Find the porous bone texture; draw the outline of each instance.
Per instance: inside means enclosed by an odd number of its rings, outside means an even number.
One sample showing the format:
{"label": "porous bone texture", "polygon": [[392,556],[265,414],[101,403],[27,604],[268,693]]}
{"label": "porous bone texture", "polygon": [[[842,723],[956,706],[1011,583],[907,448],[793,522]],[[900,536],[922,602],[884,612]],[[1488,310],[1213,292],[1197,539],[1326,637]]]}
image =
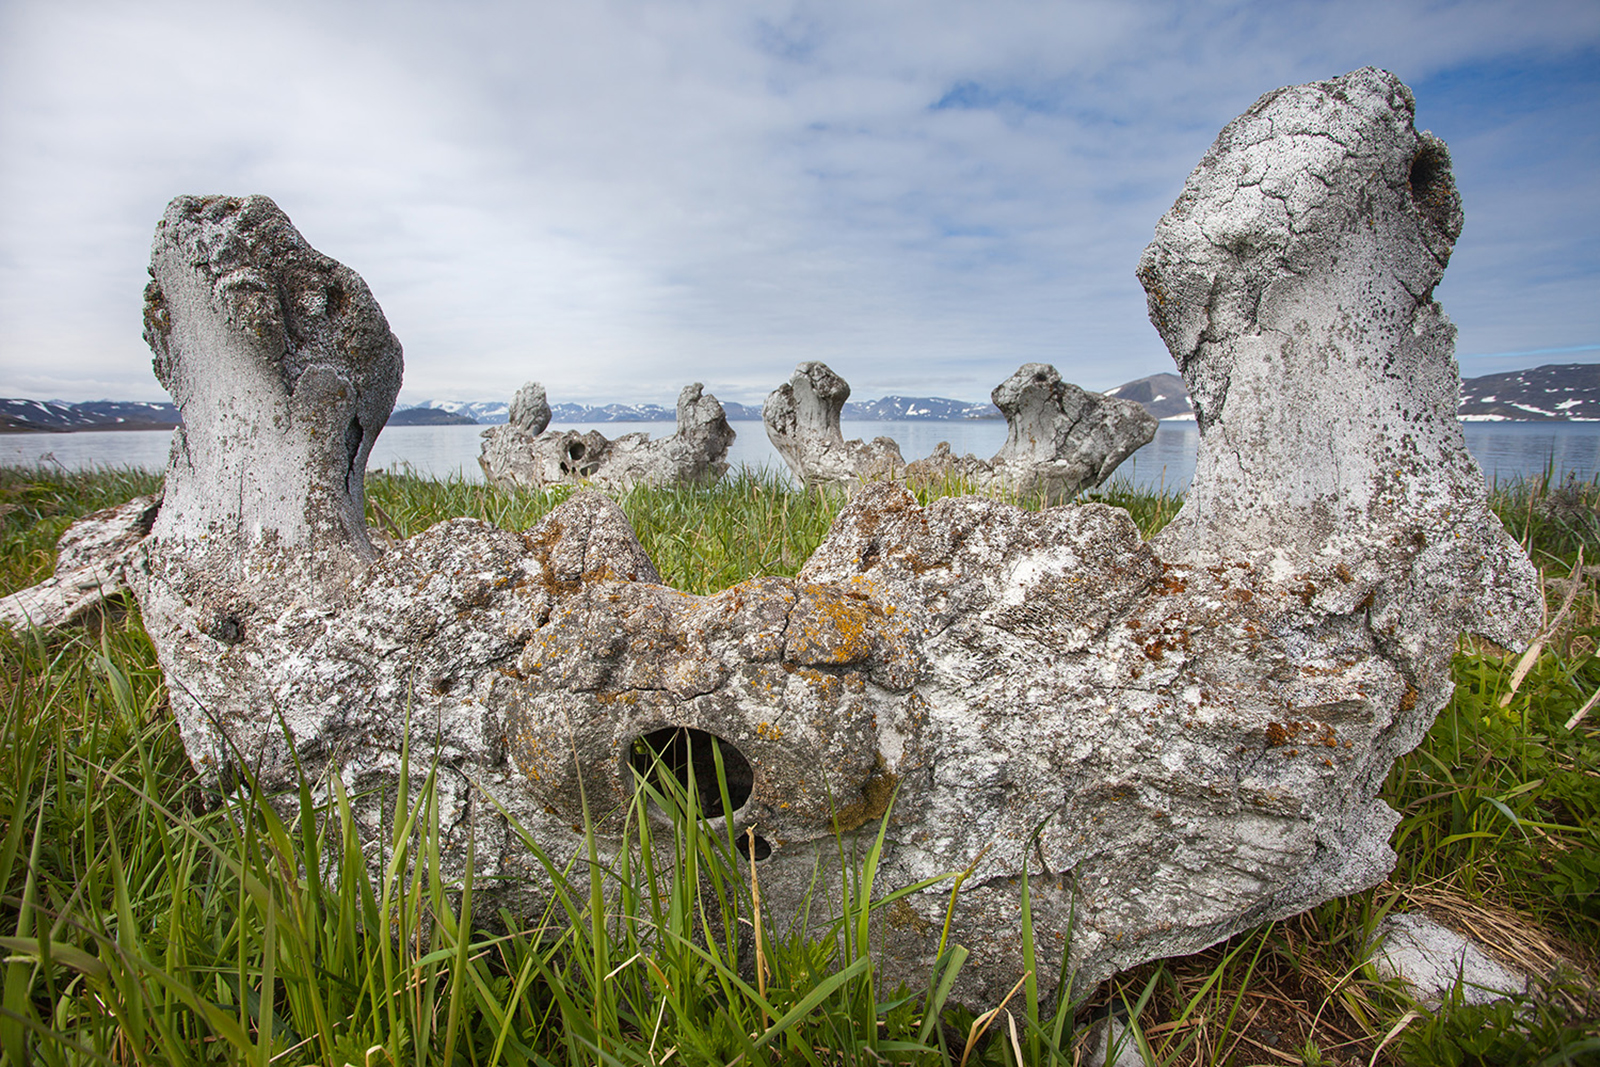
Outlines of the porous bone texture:
{"label": "porous bone texture", "polygon": [[630,433],[611,440],[596,431],[546,431],[550,415],[542,386],[530,382],[512,399],[512,419],[505,425],[484,430],[479,462],[490,482],[503,487],[536,489],[555,484],[589,484],[618,490],[636,486],[663,486],[712,482],[727,472],[726,454],[736,435],[716,397],[704,393],[700,382],[685,387],[678,397],[675,434],[652,441],[647,433]]}
{"label": "porous bone texture", "polygon": [[[919,505],[904,487],[877,483],[858,492],[797,578],[759,578],[703,598],[665,588],[614,503],[582,493],[524,534],[455,519],[375,556],[324,500],[348,502],[352,481],[341,464],[284,467],[282,450],[314,451],[287,380],[286,332],[235,321],[207,256],[174,254],[214,228],[206,201],[177,201],[157,241],[157,278],[171,316],[153,337],[178,396],[218,398],[184,410],[190,445],[171,460],[182,508],[156,522],[141,599],[193,760],[208,773],[239,759],[276,787],[294,779],[288,740],[313,779],[338,774],[363,797],[359,823],[375,856],[407,744],[414,778],[438,766],[445,877],[463,872],[471,829],[480,891],[515,909],[535,908],[545,883],[509,818],[561,863],[578,852],[587,809],[604,856],[615,853],[640,739],[679,726],[719,737],[742,779],[730,829],[754,832],[771,930],[809,908],[814,927],[838,904],[838,855],[858,856],[882,824],[881,890],[946,878],[876,913],[886,980],[926,981],[950,907],[950,875],[966,871],[948,936],[972,951],[956,995],[991,1006],[1022,972],[1020,884],[1027,877],[1044,983],[1064,950],[1082,988],[1126,966],[1190,950],[1380,881],[1394,862],[1387,842],[1398,817],[1377,796],[1393,760],[1416,743],[1452,691],[1448,663],[1463,628],[1513,647],[1535,631],[1543,610],[1532,567],[1496,521],[1456,423],[1450,328],[1429,298],[1460,222],[1443,145],[1413,130],[1411,94],[1388,73],[1365,71],[1268,95],[1226,129],[1192,176],[1140,264],[1153,315],[1198,403],[1203,440],[1195,481],[1178,518],[1148,543],[1125,512],[1095,504],[1031,512],[977,497]],[[327,358],[320,365],[355,398],[391,389],[387,362]],[[195,487],[193,444],[215,439],[232,451],[207,461],[220,477]],[[315,424],[341,433],[348,416],[324,403]],[[374,305],[354,337],[386,337]],[[324,568],[325,536],[351,566]]]}

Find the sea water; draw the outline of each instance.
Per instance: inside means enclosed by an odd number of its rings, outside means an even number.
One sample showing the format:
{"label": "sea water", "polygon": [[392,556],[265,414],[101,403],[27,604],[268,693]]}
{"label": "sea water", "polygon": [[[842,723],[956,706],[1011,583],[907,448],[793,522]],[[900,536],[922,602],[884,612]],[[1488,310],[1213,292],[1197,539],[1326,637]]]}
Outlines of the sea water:
{"label": "sea water", "polygon": [[[1510,422],[1464,422],[1465,441],[1492,482],[1551,473],[1558,479],[1571,475],[1585,481],[1600,475],[1600,423]],[[159,472],[166,464],[171,441],[170,430],[0,434],[0,466],[55,465],[72,471],[107,466],[131,466]],[[482,425],[389,427],[379,437],[368,464],[368,470],[408,470],[428,477],[461,477],[474,482],[484,478],[477,462]],[[950,421],[844,421],[842,428],[847,438],[891,437],[908,462],[929,455],[942,440],[956,453],[991,457],[1005,440],[1006,424],[999,419]],[[1155,438],[1119,467],[1114,477],[1128,479],[1135,487],[1183,490],[1192,479],[1199,436],[1193,421],[1162,422]],[[729,466],[787,472],[759,421],[733,421],[737,436],[728,453]],[[612,439],[625,433],[645,432],[656,438],[673,433],[673,422],[611,423],[552,425],[552,429],[596,430]]]}

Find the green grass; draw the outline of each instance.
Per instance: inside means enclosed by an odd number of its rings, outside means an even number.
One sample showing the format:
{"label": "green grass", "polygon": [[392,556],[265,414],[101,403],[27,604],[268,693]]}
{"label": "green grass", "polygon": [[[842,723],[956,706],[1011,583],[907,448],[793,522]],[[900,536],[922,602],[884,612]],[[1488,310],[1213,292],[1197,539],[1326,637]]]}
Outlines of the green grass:
{"label": "green grass", "polygon": [[[695,789],[676,789],[670,775],[646,775],[630,818],[627,860],[610,870],[588,856],[546,857],[555,891],[547,914],[528,920],[478,911],[471,887],[434,879],[439,814],[427,789],[394,802],[382,875],[368,871],[341,791],[319,806],[309,785],[276,806],[250,787],[223,798],[194,780],[169,713],[160,673],[136,615],[51,637],[0,635],[0,817],[1,1063],[473,1064],[704,1063],[1012,1063],[1073,1063],[1073,1043],[1097,1012],[1123,1016],[1129,1037],[1160,1063],[1402,1063],[1585,1063],[1600,1055],[1599,1003],[1583,984],[1558,977],[1529,1005],[1422,1012],[1362,967],[1360,946],[1387,910],[1422,905],[1486,933],[1498,950],[1544,963],[1561,955],[1592,966],[1600,931],[1600,714],[1564,725],[1599,688],[1597,597],[1576,556],[1596,557],[1595,485],[1551,486],[1548,480],[1496,487],[1495,506],[1547,573],[1552,601],[1574,603],[1513,694],[1514,656],[1468,644],[1456,658],[1457,694],[1419,749],[1395,765],[1385,796],[1404,816],[1394,840],[1401,862],[1387,885],[1248,932],[1193,957],[1148,964],[1055,1006],[1026,983],[1000,1013],[981,1019],[946,1002],[966,950],[951,944],[924,983],[892,990],[876,979],[866,916],[908,888],[876,884],[873,851],[841,862],[849,907],[805,936],[758,936],[753,887],[731,859],[736,844],[697,817]],[[634,491],[619,500],[668,583],[701,594],[759,574],[794,574],[828,530],[843,494],[789,489],[773,477],[743,476],[706,489]],[[47,576],[55,540],[72,517],[158,487],[149,475],[0,470],[1,592]],[[517,529],[532,524],[569,494],[504,493],[481,485],[382,475],[368,481],[373,526],[405,537],[447,516],[470,515]],[[1129,508],[1147,536],[1169,519],[1182,500],[1113,487],[1095,496]],[[640,816],[650,800],[674,816],[667,827]]]}

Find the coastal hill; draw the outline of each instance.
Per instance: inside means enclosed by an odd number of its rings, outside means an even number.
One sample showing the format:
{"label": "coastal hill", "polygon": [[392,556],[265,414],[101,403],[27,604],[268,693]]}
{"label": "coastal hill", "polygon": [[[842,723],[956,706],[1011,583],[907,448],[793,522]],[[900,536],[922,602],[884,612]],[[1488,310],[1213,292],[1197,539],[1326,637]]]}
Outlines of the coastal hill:
{"label": "coastal hill", "polygon": [[1132,381],[1106,391],[1108,395],[1137,401],[1159,419],[1185,419],[1193,417],[1193,411],[1182,378],[1174,373],[1161,373]]}
{"label": "coastal hill", "polygon": [[1488,375],[1464,380],[1459,412],[1460,418],[1477,421],[1600,421],[1600,364],[1563,364]]}
{"label": "coastal hill", "polygon": [[[1464,379],[1458,415],[1469,421],[1600,421],[1600,364],[1559,364]],[[0,432],[170,429],[179,422],[178,411],[171,403],[104,401],[77,403],[0,398]],[[875,400],[846,402],[842,413],[846,419],[868,421],[951,421],[1001,418],[993,404],[938,398],[890,396]],[[507,422],[508,404],[504,401],[468,402],[427,400],[396,411],[389,420],[389,426],[500,424]],[[1164,373],[1137,379],[1107,390],[1107,394],[1137,401],[1158,418],[1169,420],[1193,419],[1193,412],[1179,375]],[[656,404],[585,405],[562,403],[552,405],[552,425],[622,422],[673,422],[676,409]],[[760,405],[722,401],[729,420],[760,420]]]}

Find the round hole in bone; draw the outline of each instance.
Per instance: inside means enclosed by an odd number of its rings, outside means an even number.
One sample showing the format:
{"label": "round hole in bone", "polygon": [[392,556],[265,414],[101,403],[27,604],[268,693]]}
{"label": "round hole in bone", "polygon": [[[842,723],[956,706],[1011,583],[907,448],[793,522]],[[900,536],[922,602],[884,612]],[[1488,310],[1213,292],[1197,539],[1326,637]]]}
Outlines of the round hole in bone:
{"label": "round hole in bone", "polygon": [[567,444],[567,458],[575,463],[582,460],[586,451],[585,445],[579,441],[573,441]]}
{"label": "round hole in bone", "polygon": [[772,849],[769,843],[759,835],[755,835],[752,848],[750,836],[742,835],[735,839],[735,846],[740,855],[748,860],[752,859],[758,862],[767,858],[772,854]]}
{"label": "round hole in bone", "polygon": [[234,614],[228,613],[217,616],[207,633],[215,640],[226,645],[236,645],[244,640],[244,623]]}
{"label": "round hole in bone", "polygon": [[753,783],[753,771],[747,759],[732,743],[705,731],[687,727],[668,727],[646,733],[635,740],[630,750],[629,763],[633,770],[664,794],[671,795],[689,788],[692,775],[699,812],[708,819],[725,815],[718,779],[717,756],[721,757],[722,770],[729,803],[735,812],[744,806],[750,795]]}

